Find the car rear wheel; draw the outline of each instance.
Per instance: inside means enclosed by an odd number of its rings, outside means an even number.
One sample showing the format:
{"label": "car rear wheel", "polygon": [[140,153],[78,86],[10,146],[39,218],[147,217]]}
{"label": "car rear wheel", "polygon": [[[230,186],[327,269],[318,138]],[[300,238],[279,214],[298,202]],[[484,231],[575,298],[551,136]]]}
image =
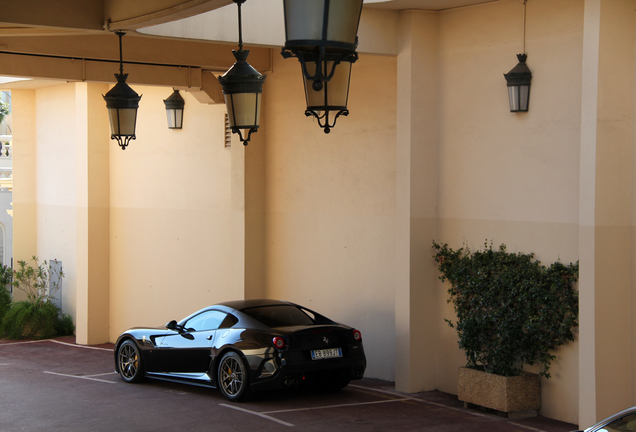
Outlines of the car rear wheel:
{"label": "car rear wheel", "polygon": [[141,382],[144,378],[145,370],[137,345],[131,340],[125,340],[118,348],[117,356],[118,368],[120,375],[124,381],[131,383]]}
{"label": "car rear wheel", "polygon": [[231,401],[236,401],[247,400],[251,394],[249,386],[249,373],[244,362],[239,354],[235,352],[228,352],[222,358],[219,364],[217,378],[219,389],[224,396]]}

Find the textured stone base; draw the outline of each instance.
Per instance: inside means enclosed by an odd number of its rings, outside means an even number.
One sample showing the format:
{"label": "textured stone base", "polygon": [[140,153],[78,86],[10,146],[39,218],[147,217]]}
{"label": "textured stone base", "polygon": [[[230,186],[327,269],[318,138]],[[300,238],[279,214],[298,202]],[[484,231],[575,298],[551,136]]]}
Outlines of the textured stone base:
{"label": "textured stone base", "polygon": [[458,399],[466,404],[472,404],[502,412],[507,413],[509,417],[522,417],[535,416],[540,408],[540,377],[535,374],[525,373],[519,376],[505,377],[488,373],[474,369],[463,367],[458,371]]}

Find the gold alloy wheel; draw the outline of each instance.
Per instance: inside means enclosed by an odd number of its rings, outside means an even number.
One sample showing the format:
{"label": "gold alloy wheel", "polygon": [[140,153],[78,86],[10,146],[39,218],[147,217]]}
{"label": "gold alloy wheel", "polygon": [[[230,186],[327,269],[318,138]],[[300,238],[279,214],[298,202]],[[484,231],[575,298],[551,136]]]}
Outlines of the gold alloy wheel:
{"label": "gold alloy wheel", "polygon": [[227,355],[222,361],[220,369],[220,384],[224,393],[230,396],[235,396],[240,392],[243,385],[243,370],[242,366],[236,358]]}
{"label": "gold alloy wheel", "polygon": [[131,343],[124,343],[120,348],[118,357],[119,365],[119,369],[120,373],[124,379],[129,380],[134,379],[138,371],[139,357],[136,347]]}

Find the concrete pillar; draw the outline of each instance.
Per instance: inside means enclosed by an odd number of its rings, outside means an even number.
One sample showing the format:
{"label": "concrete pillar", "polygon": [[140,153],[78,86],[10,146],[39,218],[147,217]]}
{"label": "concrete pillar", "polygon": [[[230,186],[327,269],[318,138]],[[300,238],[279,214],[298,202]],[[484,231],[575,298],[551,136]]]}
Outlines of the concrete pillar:
{"label": "concrete pillar", "polygon": [[[265,159],[267,130],[266,125],[266,113],[261,110],[261,120],[258,132],[252,135],[250,142],[245,149],[244,159],[245,217],[244,245],[245,249],[244,264],[245,299],[265,298],[265,258],[264,254],[265,222]],[[263,98],[268,97],[264,91]]]}
{"label": "concrete pillar", "polygon": [[237,134],[232,134],[232,175],[232,208],[233,216],[232,224],[229,228],[232,232],[232,256],[234,279],[244,299],[264,298],[264,206],[265,186],[264,176],[265,132],[263,113],[259,130],[251,136],[247,146],[243,145]]}
{"label": "concrete pillar", "polygon": [[110,190],[109,155],[110,147],[114,145],[109,139],[110,133],[105,104],[101,95],[108,91],[108,86],[104,84],[75,83],[76,106],[77,202],[77,282],[76,339],[78,344],[95,344],[109,342],[110,230]]}
{"label": "concrete pillar", "polygon": [[632,215],[633,140],[635,21],[636,2],[632,0],[586,0],[584,20],[580,182],[580,225],[579,229],[580,279],[579,426],[586,427],[618,410],[634,404],[633,391],[633,346],[634,341],[631,272],[633,266],[631,233]]}
{"label": "concrete pillar", "polygon": [[438,179],[437,154],[438,14],[420,11],[405,11],[400,13],[400,28],[397,78],[398,82],[397,97],[396,247],[396,281],[395,304],[396,328],[396,388],[400,391],[412,392],[435,389],[436,331],[439,319],[437,310],[436,271],[431,258],[431,240],[437,237],[437,187]]}

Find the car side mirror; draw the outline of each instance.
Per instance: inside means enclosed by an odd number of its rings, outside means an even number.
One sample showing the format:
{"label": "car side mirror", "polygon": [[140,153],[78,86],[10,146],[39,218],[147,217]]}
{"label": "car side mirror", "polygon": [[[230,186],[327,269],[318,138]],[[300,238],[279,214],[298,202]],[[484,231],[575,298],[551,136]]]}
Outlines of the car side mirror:
{"label": "car side mirror", "polygon": [[178,327],[177,322],[176,320],[172,320],[164,326],[170,330],[177,330]]}

